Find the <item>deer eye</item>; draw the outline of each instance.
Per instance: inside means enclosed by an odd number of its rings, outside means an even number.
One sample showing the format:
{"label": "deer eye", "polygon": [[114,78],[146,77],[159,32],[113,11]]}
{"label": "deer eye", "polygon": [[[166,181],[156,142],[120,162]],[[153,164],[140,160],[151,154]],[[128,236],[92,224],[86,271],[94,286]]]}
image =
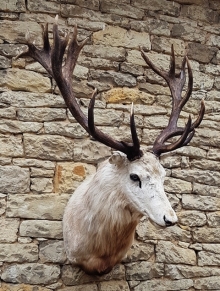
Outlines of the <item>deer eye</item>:
{"label": "deer eye", "polygon": [[130,174],[130,178],[131,180],[136,182],[137,180],[139,182],[139,186],[141,189],[141,181],[138,175],[136,174]]}

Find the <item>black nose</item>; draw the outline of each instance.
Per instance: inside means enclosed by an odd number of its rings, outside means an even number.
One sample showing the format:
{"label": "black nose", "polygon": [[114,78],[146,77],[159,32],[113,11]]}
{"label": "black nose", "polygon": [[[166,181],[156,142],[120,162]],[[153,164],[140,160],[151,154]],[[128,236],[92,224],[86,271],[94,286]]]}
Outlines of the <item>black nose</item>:
{"label": "black nose", "polygon": [[167,219],[165,215],[164,214],[163,220],[164,218],[165,224],[167,227],[170,226],[174,225],[174,223]]}

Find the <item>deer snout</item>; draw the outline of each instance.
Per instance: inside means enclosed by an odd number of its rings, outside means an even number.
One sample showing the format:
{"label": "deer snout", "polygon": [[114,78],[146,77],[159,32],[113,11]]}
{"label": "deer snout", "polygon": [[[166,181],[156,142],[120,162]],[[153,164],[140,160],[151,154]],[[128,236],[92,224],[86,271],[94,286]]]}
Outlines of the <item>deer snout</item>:
{"label": "deer snout", "polygon": [[170,215],[165,215],[164,214],[163,219],[165,223],[166,228],[167,227],[175,225],[177,221],[178,220],[176,215],[174,211],[173,214],[169,216]]}

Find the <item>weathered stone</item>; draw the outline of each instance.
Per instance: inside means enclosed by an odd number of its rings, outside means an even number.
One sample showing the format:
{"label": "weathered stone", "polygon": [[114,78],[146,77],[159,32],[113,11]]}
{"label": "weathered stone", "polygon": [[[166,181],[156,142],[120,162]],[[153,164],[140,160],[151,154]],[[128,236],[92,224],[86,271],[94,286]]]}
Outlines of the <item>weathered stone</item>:
{"label": "weathered stone", "polygon": [[164,264],[141,261],[143,262],[131,263],[126,265],[126,278],[128,281],[135,280],[142,280],[140,281],[148,280],[154,278],[158,278],[164,275]]}
{"label": "weathered stone", "polygon": [[139,239],[143,241],[150,240],[155,240],[159,239],[160,240],[179,240],[187,242],[190,241],[191,235],[189,231],[181,229],[180,227],[176,226],[171,227],[169,228],[165,228],[165,229],[158,226],[154,225],[145,219],[142,219],[140,223],[138,225],[136,231]]}
{"label": "weathered stone", "polygon": [[202,227],[200,228],[196,228],[193,232],[193,237],[195,242],[212,243],[220,243],[220,230],[218,228],[214,228]]}
{"label": "weathered stone", "polygon": [[98,291],[98,288],[96,284],[84,284],[82,285],[67,287],[62,288],[62,291]]}
{"label": "weathered stone", "polygon": [[154,36],[154,38],[152,40],[152,50],[163,53],[168,53],[169,55],[171,46],[172,45],[174,46],[175,54],[177,55],[181,55],[181,56],[185,54],[185,45],[184,41],[172,38],[167,38],[159,36]]}
{"label": "weathered stone", "polygon": [[32,167],[31,170],[31,177],[38,177],[53,178],[54,176],[54,170],[50,170],[43,168],[36,168]]}
{"label": "weathered stone", "polygon": [[37,284],[50,284],[55,282],[58,280],[60,273],[60,268],[57,266],[40,264],[38,263],[28,263],[24,264],[18,264],[7,266],[3,271],[1,277],[5,282],[16,283]]}
{"label": "weathered stone", "polygon": [[72,286],[88,283],[92,283],[95,281],[99,282],[100,281],[121,280],[125,280],[125,270],[123,265],[116,265],[111,272],[101,277],[99,276],[94,276],[88,275],[81,270],[80,268],[71,266],[72,265],[64,265],[62,269],[62,279],[65,285],[70,286],[74,285]]}
{"label": "weathered stone", "polygon": [[40,12],[49,13],[53,13],[55,14],[60,12],[60,7],[59,3],[57,3],[53,1],[48,1],[42,0],[44,1],[38,0],[30,0],[29,2],[28,0],[27,6],[28,10],[32,12]]}
{"label": "weathered stone", "polygon": [[79,186],[84,179],[90,175],[95,173],[96,172],[96,168],[92,165],[82,163],[66,162],[64,163],[57,163],[55,175],[54,180],[54,191],[60,193],[73,193],[75,189]]}
{"label": "weathered stone", "polygon": [[[102,59],[84,56],[81,55],[78,60],[79,60],[81,64],[87,67],[96,69],[101,70],[110,70],[119,71],[119,62],[113,61],[106,59]],[[103,87],[106,86],[107,88],[106,90],[108,90],[108,87],[110,85],[104,84],[102,84]],[[104,90],[103,88],[102,89],[95,86],[98,90],[100,92]],[[90,81],[88,84],[91,83]]]}
{"label": "weathered stone", "polygon": [[205,196],[201,195],[196,195],[192,194],[192,195],[187,194],[183,194],[182,197],[182,202],[183,208],[188,209],[197,209],[207,211],[215,211],[220,210],[220,202],[219,198],[215,197]]}
{"label": "weathered stone", "polygon": [[[102,94],[103,98],[105,99],[107,103],[126,103],[130,104],[132,102],[136,103],[141,102],[145,103],[146,104],[152,104],[154,101],[154,96],[136,89],[128,88],[114,88]],[[135,113],[137,109],[137,105],[135,105]]]}
{"label": "weathered stone", "polygon": [[3,56],[0,56],[0,68],[3,69],[10,68],[11,66],[11,60],[10,60],[7,58]]}
{"label": "weathered stone", "polygon": [[218,21],[219,16],[217,12],[207,8],[208,9],[204,9],[204,7],[197,5],[183,5],[183,6],[181,10],[181,16],[184,17],[188,17],[191,19],[198,20],[211,23],[217,23]]}
{"label": "weathered stone", "polygon": [[43,169],[54,170],[55,168],[55,163],[50,161],[43,161],[36,159],[31,159],[19,158],[15,158],[17,159],[13,159],[13,164],[18,166],[25,167],[35,167]]}
{"label": "weathered stone", "polygon": [[1,291],[19,291],[23,290],[28,291],[49,291],[52,289],[47,289],[49,288],[34,285],[20,284],[13,284],[5,283],[3,282],[1,287]]}
{"label": "weathered stone", "polygon": [[0,122],[0,132],[5,133],[12,133],[14,134],[27,132],[31,132],[35,133],[39,131],[39,130],[43,128],[43,124],[38,122],[25,122],[16,120],[12,120],[2,119]]}
{"label": "weathered stone", "polygon": [[220,211],[216,212],[207,213],[207,221],[209,226],[212,227],[219,227],[220,225]]}
{"label": "weathered stone", "polygon": [[202,63],[210,63],[211,59],[212,60],[218,49],[217,48],[213,48],[203,44],[194,42],[188,44],[188,51],[187,55],[188,55],[190,59],[193,59]]}
{"label": "weathered stone", "polygon": [[42,242],[40,243],[39,250],[39,257],[41,262],[44,263],[48,262],[51,263],[58,263],[62,264],[65,262],[66,258],[63,242],[64,241],[60,241],[48,240],[44,242]]}
{"label": "weathered stone", "polygon": [[170,193],[180,194],[183,193],[191,193],[192,191],[192,187],[191,183],[183,180],[177,179],[171,177],[167,177],[165,180],[164,185],[166,191]]}
{"label": "weathered stone", "polygon": [[75,145],[73,140],[65,137],[54,135],[37,135],[39,136],[28,134],[24,134],[24,145],[25,149],[26,157],[31,158],[37,158],[51,160],[73,160],[74,156],[74,150]]}
{"label": "weathered stone", "polygon": [[1,176],[0,191],[2,193],[15,193],[19,192],[21,193],[25,193],[29,192],[30,178],[29,170],[28,169],[24,169],[17,166],[0,166],[0,178]]}
{"label": "weathered stone", "polygon": [[2,118],[6,118],[15,119],[16,117],[16,109],[12,107],[7,107],[9,108],[4,108],[0,109],[0,117]]}
{"label": "weathered stone", "polygon": [[109,59],[112,61],[124,61],[126,52],[124,48],[117,48],[109,46],[103,45],[86,45],[83,50],[83,52],[86,56],[104,59]]}
{"label": "weathered stone", "polygon": [[200,251],[198,254],[198,265],[201,266],[219,266],[220,262],[220,254],[218,254],[210,252],[204,251]]}
{"label": "weathered stone", "polygon": [[170,263],[176,263],[185,264],[196,265],[196,255],[194,250],[187,249],[179,247],[168,241],[159,241],[156,247],[156,260],[157,262]]}
{"label": "weathered stone", "polygon": [[116,86],[125,87],[132,87],[136,86],[136,78],[129,74],[124,74],[120,72],[108,71],[94,70],[90,70],[90,74],[92,79],[97,80],[104,82],[106,82]]}
{"label": "weathered stone", "polygon": [[153,34],[160,35],[169,36],[170,34],[170,30],[169,23],[159,19],[149,18],[145,20],[134,20],[130,21],[131,29],[141,32],[145,31],[146,32]]}
{"label": "weathered stone", "polygon": [[76,4],[78,6],[88,8],[92,10],[99,10],[99,0],[92,0],[88,2],[87,0],[61,0],[61,3],[67,3]]}
{"label": "weathered stone", "polygon": [[[206,215],[203,213],[199,211],[191,210],[186,210],[188,211],[183,211],[179,213],[178,214],[179,223],[182,225],[191,226],[189,227],[198,226],[202,226],[206,224]],[[196,208],[199,209],[200,211],[200,208]],[[193,206],[192,206],[193,208],[195,207]]]}
{"label": "weathered stone", "polygon": [[124,281],[112,281],[108,282],[100,282],[100,291],[128,291],[130,290],[129,287],[128,283]]}
{"label": "weathered stone", "polygon": [[45,77],[38,73],[34,72],[30,72],[20,69],[13,68],[11,69],[6,70],[8,71],[1,70],[0,73],[0,86],[6,86],[10,89],[16,91],[21,91],[38,92],[42,92],[42,93],[51,91],[51,85],[49,77]]}
{"label": "weathered stone", "polygon": [[138,242],[140,241],[135,241],[132,245],[127,254],[127,257],[123,259],[123,262],[127,263],[141,261],[147,261],[153,255],[154,251],[154,246],[153,244],[149,244]]}
{"label": "weathered stone", "polygon": [[219,187],[218,187],[207,185],[197,183],[193,183],[193,193],[195,193],[201,195],[217,197],[220,197],[220,191]]}
{"label": "weathered stone", "polygon": [[84,19],[80,19],[78,18],[76,19],[68,18],[67,23],[72,26],[76,24],[77,24],[77,27],[82,28],[88,31],[88,30],[93,31],[98,31],[104,28],[105,26],[105,22],[99,21],[88,21],[90,20],[85,21]]}
{"label": "weathered stone", "polygon": [[66,118],[66,111],[65,109],[49,108],[19,108],[17,111],[17,115],[19,120],[26,121],[32,121],[39,122],[50,121],[65,120]]}
{"label": "weathered stone", "polygon": [[50,194],[44,194],[40,195],[38,194],[34,195],[32,194],[26,195],[22,195],[16,194],[18,195],[9,195],[8,198],[7,209],[6,213],[7,217],[17,217],[33,219],[40,219],[61,220],[62,218],[63,212],[69,198],[69,195],[64,194],[60,195]]}
{"label": "weathered stone", "polygon": [[4,92],[0,94],[0,101],[8,106],[9,105],[21,108],[24,107],[30,107],[34,108],[39,107],[65,107],[65,105],[64,101],[62,97],[58,95],[46,93],[35,93],[19,92],[7,91],[9,92]]}
{"label": "weathered stone", "polygon": [[180,5],[178,3],[174,2],[175,3],[168,2],[164,0],[156,0],[152,2],[151,0],[134,0],[133,3],[133,5],[138,7],[141,8],[157,12],[157,13],[159,12],[162,14],[167,14],[169,15],[178,16],[179,14]]}
{"label": "weathered stone", "polygon": [[21,222],[19,231],[21,236],[39,237],[50,238],[54,238],[58,239],[62,238],[62,226],[61,221],[38,220],[37,220],[25,220]]}
{"label": "weathered stone", "polygon": [[30,243],[28,244],[20,244],[16,243],[14,244],[1,244],[0,247],[0,261],[7,262],[17,262],[21,263],[26,262],[36,262],[38,259],[38,248],[37,244]]}
{"label": "weathered stone", "polygon": [[53,179],[51,178],[42,177],[38,178],[38,177],[36,178],[31,178],[31,185],[30,189],[35,193],[35,192],[42,193],[49,193],[53,192]]}
{"label": "weathered stone", "polygon": [[213,289],[218,290],[220,287],[220,276],[210,276],[212,277],[202,278],[195,279],[194,286],[196,289],[200,289],[213,290]]}
{"label": "weathered stone", "polygon": [[172,280],[156,279],[152,279],[144,282],[141,282],[138,286],[134,288],[134,291],[146,291],[144,290],[153,291],[158,290],[162,291],[173,290],[189,290],[189,288],[193,286],[193,280],[189,279]]}
{"label": "weathered stone", "polygon": [[169,116],[163,115],[155,115],[157,116],[153,115],[155,116],[150,116],[144,117],[144,127],[147,128],[151,128],[149,129],[156,128],[162,129],[165,128],[167,126],[169,118],[167,117]]}
{"label": "weathered stone", "polygon": [[13,12],[24,12],[26,10],[25,5],[25,0],[13,0],[9,2],[6,2],[2,3],[1,10],[4,11],[2,10]]}
{"label": "weathered stone", "polygon": [[0,134],[0,153],[2,156],[19,157],[23,155],[22,136],[20,135],[9,135],[1,136]]}
{"label": "weathered stone", "polygon": [[[193,26],[192,23],[193,22],[189,22],[185,21],[185,22],[174,24],[171,30],[171,33],[172,37],[178,37],[185,40],[191,41],[192,39],[195,41],[200,41],[203,43],[205,42],[206,38],[206,32],[205,32],[197,27]],[[194,54],[193,59],[195,59],[199,56],[195,56]]]}
{"label": "weathered stone", "polygon": [[110,148],[98,142],[90,140],[86,140],[82,142],[83,141],[77,140],[75,140],[74,145],[74,161],[79,162],[83,162],[87,163],[94,162],[98,162],[110,156],[110,152],[111,154]]}
{"label": "weathered stone", "polygon": [[95,32],[93,35],[93,41],[95,45],[99,45],[99,44],[107,46],[119,47],[123,47],[133,49],[139,49],[139,46],[149,50],[150,48],[150,43],[149,34],[144,32],[143,33],[139,33],[135,31],[131,31],[133,30],[128,31],[122,28],[118,27],[111,26],[107,26],[103,31]]}
{"label": "weathered stone", "polygon": [[19,224],[19,219],[12,218],[8,218],[0,217],[0,228],[1,230],[0,243],[12,243],[16,241],[17,239],[17,235]]}

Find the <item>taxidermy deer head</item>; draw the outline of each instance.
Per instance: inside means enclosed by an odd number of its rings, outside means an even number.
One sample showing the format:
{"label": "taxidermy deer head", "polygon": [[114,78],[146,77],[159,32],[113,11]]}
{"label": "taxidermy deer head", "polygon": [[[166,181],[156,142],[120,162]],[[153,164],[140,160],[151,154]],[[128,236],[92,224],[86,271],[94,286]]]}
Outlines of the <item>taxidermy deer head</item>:
{"label": "taxidermy deer head", "polygon": [[[150,68],[164,79],[170,88],[172,99],[172,110],[167,127],[158,136],[155,141],[151,152],[142,152],[135,126],[133,107],[131,111],[130,124],[132,143],[115,140],[97,128],[94,123],[94,108],[96,89],[92,95],[88,111],[88,118],[81,110],[74,95],[72,84],[72,75],[78,56],[86,41],[77,42],[77,28],[75,27],[71,39],[69,33],[64,39],[59,36],[56,16],[53,28],[53,44],[51,48],[48,36],[48,25],[44,27],[43,36],[44,45],[42,49],[37,49],[27,36],[28,51],[21,54],[22,57],[29,56],[33,58],[42,65],[55,80],[65,101],[68,108],[79,124],[96,140],[116,150],[111,157],[102,163],[95,174],[83,182],[76,190],[70,199],[64,213],[63,220],[63,231],[65,247],[68,259],[72,263],[79,266],[89,274],[102,274],[107,273],[125,256],[133,241],[136,226],[142,216],[146,216],[160,226],[173,226],[177,221],[177,217],[169,202],[164,190],[163,184],[166,172],[159,162],[158,157],[163,153],[172,151],[188,144],[194,135],[195,130],[199,125],[203,118],[205,107],[202,101],[200,112],[196,121],[192,123],[190,115],[186,127],[179,127],[177,123],[181,110],[188,100],[192,92],[193,80],[192,71],[188,59],[184,57],[180,74],[175,74],[175,59],[173,45],[171,51],[170,68],[168,72],[158,69],[148,58],[141,49],[142,56]],[[182,98],[182,92],[186,79],[185,69],[186,63],[188,70],[188,87],[184,96]],[[175,142],[167,143],[174,136],[180,136]],[[64,55],[66,51],[66,58],[64,63]]]}

